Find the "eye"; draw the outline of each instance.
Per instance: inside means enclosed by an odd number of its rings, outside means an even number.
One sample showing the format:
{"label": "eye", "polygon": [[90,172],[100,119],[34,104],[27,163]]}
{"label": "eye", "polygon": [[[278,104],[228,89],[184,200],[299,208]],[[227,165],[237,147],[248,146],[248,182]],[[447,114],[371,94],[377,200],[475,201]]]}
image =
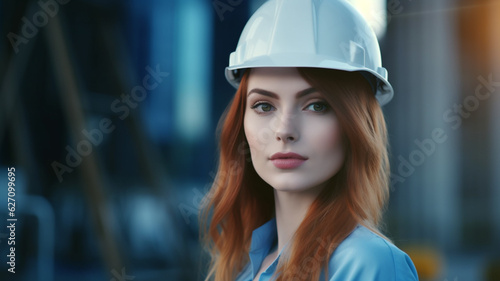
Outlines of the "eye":
{"label": "eye", "polygon": [[264,113],[271,112],[274,108],[271,104],[264,102],[254,104],[251,108],[253,109],[258,113]]}
{"label": "eye", "polygon": [[328,109],[328,105],[326,103],[322,102],[315,102],[310,104],[305,108],[308,110],[315,112],[323,112],[327,110]]}

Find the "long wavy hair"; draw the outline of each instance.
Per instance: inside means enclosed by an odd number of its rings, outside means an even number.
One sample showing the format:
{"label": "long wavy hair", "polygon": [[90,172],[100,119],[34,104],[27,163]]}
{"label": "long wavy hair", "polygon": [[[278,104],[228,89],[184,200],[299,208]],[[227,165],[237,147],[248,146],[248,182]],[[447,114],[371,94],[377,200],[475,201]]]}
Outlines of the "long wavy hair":
{"label": "long wavy hair", "polygon": [[[381,235],[378,229],[389,191],[389,168],[386,127],[383,113],[368,82],[360,73],[316,68],[298,68],[300,75],[314,88],[321,93],[334,111],[340,123],[346,142],[346,154],[344,164],[337,174],[331,178],[311,206],[296,232],[286,257],[280,259],[275,275],[277,280],[318,280],[323,270],[327,279],[329,258],[341,242],[360,224]],[[245,113],[248,78],[250,70],[247,70],[234,97],[221,119],[218,127],[220,156],[217,175],[211,188],[205,198],[204,206],[200,215],[201,237],[211,256],[211,264],[206,280],[225,281],[235,280],[238,274],[249,261],[248,257],[252,231],[263,224],[274,216],[274,201],[273,188],[261,179],[251,164],[250,152],[244,132],[243,122]]]}

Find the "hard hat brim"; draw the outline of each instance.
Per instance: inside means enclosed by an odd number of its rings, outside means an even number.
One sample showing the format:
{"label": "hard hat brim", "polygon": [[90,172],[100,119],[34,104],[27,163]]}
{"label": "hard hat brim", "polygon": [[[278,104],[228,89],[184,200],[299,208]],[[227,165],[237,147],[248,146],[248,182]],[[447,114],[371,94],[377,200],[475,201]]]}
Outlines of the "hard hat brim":
{"label": "hard hat brim", "polygon": [[287,55],[280,60],[279,56],[272,56],[274,57],[264,56],[247,61],[243,64],[226,67],[225,72],[226,79],[234,88],[238,88],[243,73],[245,69],[267,67],[302,67],[317,68],[332,69],[351,72],[361,72],[373,76],[377,81],[376,89],[374,89],[376,98],[381,106],[385,105],[392,99],[394,94],[392,86],[388,81],[387,71],[384,67],[379,67],[377,72],[369,68],[361,66],[355,66],[351,64],[341,62],[329,59],[320,59],[317,55],[312,58],[308,58],[302,54],[300,56],[296,56],[295,59],[289,59],[294,56]]}

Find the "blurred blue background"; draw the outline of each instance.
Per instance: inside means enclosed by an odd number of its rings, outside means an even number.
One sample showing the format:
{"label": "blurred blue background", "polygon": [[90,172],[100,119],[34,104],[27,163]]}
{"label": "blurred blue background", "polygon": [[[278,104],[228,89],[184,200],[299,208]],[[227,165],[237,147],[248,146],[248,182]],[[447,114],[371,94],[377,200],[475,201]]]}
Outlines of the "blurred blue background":
{"label": "blurred blue background", "polygon": [[[3,40],[0,46],[0,184],[0,248],[0,280],[202,280],[206,272],[207,258],[199,244],[197,215],[202,197],[209,187],[216,171],[217,149],[215,130],[219,118],[235,91],[225,80],[223,71],[247,18],[265,1],[221,0],[124,1],[76,0],[7,1],[0,1],[0,27]],[[378,32],[385,64],[396,93],[394,100],[384,108],[390,137],[392,170],[391,199],[385,217],[385,233],[412,257],[422,280],[500,280],[500,16],[500,0],[413,0],[353,1],[365,14]],[[8,238],[7,167],[16,168],[16,275],[7,272]]]}

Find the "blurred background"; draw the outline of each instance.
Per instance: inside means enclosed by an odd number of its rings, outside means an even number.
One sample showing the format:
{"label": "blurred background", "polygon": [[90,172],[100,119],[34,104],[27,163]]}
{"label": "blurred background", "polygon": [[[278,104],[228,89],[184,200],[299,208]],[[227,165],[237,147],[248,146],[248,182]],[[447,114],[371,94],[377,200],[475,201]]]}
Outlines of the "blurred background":
{"label": "blurred background", "polygon": [[[0,28],[3,40],[0,46],[0,198],[0,280],[202,280],[206,272],[206,258],[199,243],[197,215],[202,197],[210,186],[216,170],[217,152],[215,129],[219,118],[235,91],[226,81],[223,71],[247,19],[264,1],[212,0],[67,0],[13,1],[1,0],[0,5]],[[396,93],[392,102],[384,108],[390,137],[392,170],[391,199],[385,217],[385,233],[412,257],[422,280],[477,281],[500,280],[500,0],[486,0],[352,0],[368,19],[379,37],[385,66]],[[15,167],[15,242],[15,275],[8,272],[9,239],[7,199],[8,170]]]}

